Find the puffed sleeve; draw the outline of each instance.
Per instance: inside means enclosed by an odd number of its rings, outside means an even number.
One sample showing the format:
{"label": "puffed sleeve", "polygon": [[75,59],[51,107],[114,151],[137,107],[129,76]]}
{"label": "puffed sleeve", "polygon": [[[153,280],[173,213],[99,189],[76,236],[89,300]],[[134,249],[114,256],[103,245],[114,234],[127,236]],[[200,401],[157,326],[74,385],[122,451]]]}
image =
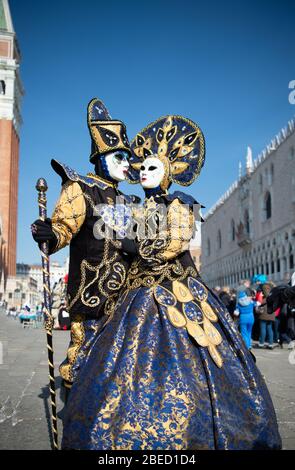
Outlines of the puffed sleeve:
{"label": "puffed sleeve", "polygon": [[57,202],[52,215],[52,229],[57,237],[58,243],[52,252],[56,252],[70,243],[72,239],[79,231],[85,219],[86,211],[86,205],[84,196],[81,187],[77,182],[67,181],[63,186],[60,196]]}
{"label": "puffed sleeve", "polygon": [[194,214],[191,208],[187,205],[180,202],[179,199],[175,199],[169,207],[167,217],[168,243],[163,252],[159,253],[160,257],[165,260],[171,259],[183,252],[189,249],[189,244],[194,234],[195,226]]}
{"label": "puffed sleeve", "polygon": [[168,261],[176,257],[181,253],[189,249],[189,243],[193,236],[195,231],[195,221],[193,211],[189,205],[184,204],[176,197],[169,206],[167,213],[167,223],[165,229],[161,230],[158,235],[154,240],[142,240],[139,244],[139,253],[149,264],[153,264],[155,262],[159,264],[164,261]]}

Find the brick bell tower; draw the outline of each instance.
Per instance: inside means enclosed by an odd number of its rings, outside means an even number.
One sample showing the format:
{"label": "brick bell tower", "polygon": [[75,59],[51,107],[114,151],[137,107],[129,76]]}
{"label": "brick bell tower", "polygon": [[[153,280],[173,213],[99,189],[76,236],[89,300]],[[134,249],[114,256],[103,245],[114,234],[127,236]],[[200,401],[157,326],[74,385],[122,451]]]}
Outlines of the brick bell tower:
{"label": "brick bell tower", "polygon": [[18,192],[19,152],[19,130],[22,122],[20,110],[21,100],[24,93],[19,74],[20,53],[11,17],[8,0],[0,0],[0,217],[2,221],[2,245],[0,265],[1,267],[1,285],[5,287],[6,281],[9,276],[15,276],[16,272],[16,246],[17,224]]}

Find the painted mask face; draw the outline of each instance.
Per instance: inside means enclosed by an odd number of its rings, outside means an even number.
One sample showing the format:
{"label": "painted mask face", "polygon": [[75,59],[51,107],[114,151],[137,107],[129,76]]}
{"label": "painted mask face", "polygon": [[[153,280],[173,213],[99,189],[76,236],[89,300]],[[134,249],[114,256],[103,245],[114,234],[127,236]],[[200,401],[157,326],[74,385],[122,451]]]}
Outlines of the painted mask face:
{"label": "painted mask face", "polygon": [[129,165],[128,157],[128,153],[124,151],[118,151],[107,154],[105,157],[105,160],[110,177],[116,181],[125,181],[128,171]]}
{"label": "painted mask face", "polygon": [[165,173],[165,169],[163,164],[158,158],[154,157],[149,157],[144,160],[140,168],[140,181],[143,188],[150,189],[158,187],[161,183],[163,179]]}

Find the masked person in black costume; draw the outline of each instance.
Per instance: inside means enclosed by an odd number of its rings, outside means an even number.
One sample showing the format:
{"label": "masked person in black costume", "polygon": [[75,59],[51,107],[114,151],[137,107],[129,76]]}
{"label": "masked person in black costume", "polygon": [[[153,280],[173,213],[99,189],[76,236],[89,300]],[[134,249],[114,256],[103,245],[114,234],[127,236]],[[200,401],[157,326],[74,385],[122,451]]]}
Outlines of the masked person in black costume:
{"label": "masked person in black costume", "polygon": [[[84,360],[91,347],[94,338],[112,317],[116,301],[125,281],[130,259],[127,253],[132,243],[124,237],[131,222],[131,207],[139,198],[122,194],[118,188],[118,182],[125,180],[129,164],[130,148],[124,123],[111,118],[104,104],[94,97],[88,105],[88,125],[92,143],[90,161],[94,166],[95,172],[82,176],[64,164],[52,160],[51,165],[62,180],[62,189],[51,218],[44,221],[36,220],[31,227],[34,240],[40,244],[48,240],[50,254],[54,253],[66,246],[70,245],[70,256],[67,295],[67,306],[71,322],[71,339],[66,360],[60,365],[60,372],[65,386],[69,389],[82,366]],[[112,231],[117,237],[105,236],[106,230]]]}

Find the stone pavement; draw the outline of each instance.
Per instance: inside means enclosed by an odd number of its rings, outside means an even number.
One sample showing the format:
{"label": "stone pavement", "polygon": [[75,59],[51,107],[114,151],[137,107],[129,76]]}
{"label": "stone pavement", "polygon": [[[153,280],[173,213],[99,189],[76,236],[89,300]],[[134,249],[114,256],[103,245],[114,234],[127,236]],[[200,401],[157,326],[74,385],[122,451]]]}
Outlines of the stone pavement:
{"label": "stone pavement", "polygon": [[[25,449],[50,449],[49,430],[49,422],[50,413],[48,401],[48,372],[46,342],[46,335],[43,329],[23,328],[18,321],[0,314],[0,357],[3,348],[3,358],[0,368],[0,449],[20,450]],[[265,350],[254,350],[257,360],[257,364],[265,377],[272,397],[278,418],[284,449],[295,449],[295,352],[290,364],[289,359],[290,350],[285,349],[281,350],[277,348],[273,351]],[[55,331],[53,336],[55,354],[56,374],[58,375],[58,365],[64,358],[69,339],[69,332]],[[57,383],[58,410],[62,409],[63,403],[60,391],[60,380],[58,377]],[[61,423],[59,419],[59,432],[61,435]]]}

